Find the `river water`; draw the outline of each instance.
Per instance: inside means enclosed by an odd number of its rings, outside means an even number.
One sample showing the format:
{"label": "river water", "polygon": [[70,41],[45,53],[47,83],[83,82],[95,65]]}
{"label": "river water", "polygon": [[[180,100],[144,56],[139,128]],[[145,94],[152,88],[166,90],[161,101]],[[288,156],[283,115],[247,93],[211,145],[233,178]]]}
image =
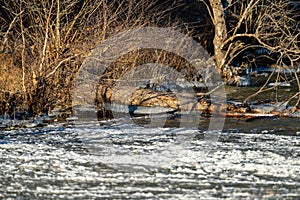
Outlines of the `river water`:
{"label": "river water", "polygon": [[[205,131],[210,118],[201,118],[199,128],[171,127],[148,127],[133,123],[129,124],[127,120],[107,121],[100,125],[97,121],[56,123],[37,128],[21,128],[16,130],[4,131],[0,132],[0,199],[7,199],[300,199],[300,128],[299,119],[281,119],[273,118],[252,120],[236,119],[227,119],[223,131],[209,133]],[[211,134],[216,139],[209,141],[205,138],[207,134]],[[177,123],[175,119],[169,119],[171,125]]]}

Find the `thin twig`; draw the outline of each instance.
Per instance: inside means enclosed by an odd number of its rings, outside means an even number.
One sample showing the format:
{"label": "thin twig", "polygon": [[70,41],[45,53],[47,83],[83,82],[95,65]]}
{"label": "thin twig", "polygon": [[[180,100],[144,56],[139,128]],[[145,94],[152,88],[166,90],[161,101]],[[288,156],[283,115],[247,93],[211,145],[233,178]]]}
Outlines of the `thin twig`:
{"label": "thin twig", "polygon": [[196,93],[196,95],[197,97],[208,96],[215,92],[217,90],[221,87],[224,86],[224,83],[223,83],[219,85],[210,91],[206,93]]}
{"label": "thin twig", "polygon": [[39,75],[41,76],[46,56],[46,51],[48,42],[49,32],[49,27],[50,19],[54,3],[54,0],[52,0],[52,3],[50,8],[48,18],[47,16],[46,27],[45,33],[44,44],[42,54],[42,56],[39,68]]}
{"label": "thin twig", "polygon": [[71,60],[71,59],[76,57],[84,53],[79,53],[81,54],[76,54],[67,58],[66,58],[58,63],[58,64],[48,75],[47,73],[46,79],[53,75],[63,63],[68,61]]}
{"label": "thin twig", "polygon": [[22,85],[24,93],[24,98],[26,104],[27,102],[27,89],[25,83],[25,54],[26,43],[25,38],[24,31],[23,20],[21,16],[20,21],[21,30],[22,42],[22,48],[21,57],[22,73]]}

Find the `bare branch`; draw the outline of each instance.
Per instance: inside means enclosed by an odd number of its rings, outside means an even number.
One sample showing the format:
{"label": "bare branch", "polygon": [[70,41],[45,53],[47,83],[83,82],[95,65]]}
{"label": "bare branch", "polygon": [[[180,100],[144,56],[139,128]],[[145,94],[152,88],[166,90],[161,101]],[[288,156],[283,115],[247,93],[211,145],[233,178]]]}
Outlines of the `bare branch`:
{"label": "bare branch", "polygon": [[46,23],[46,28],[45,33],[44,44],[42,54],[42,56],[39,68],[39,76],[43,75],[42,74],[42,72],[46,56],[46,52],[48,40],[49,28],[50,19],[54,3],[54,0],[52,0],[51,6],[49,12]]}
{"label": "bare branch", "polygon": [[78,56],[82,54],[83,53],[79,54],[76,54],[67,58],[66,58],[58,63],[58,65],[48,74],[47,74],[45,78],[46,78],[46,79],[55,74],[55,73],[59,68],[59,66],[60,68],[62,64]]}
{"label": "bare branch", "polygon": [[12,29],[16,21],[24,12],[24,10],[21,10],[14,18],[10,24],[5,34],[4,33],[4,38],[2,46],[2,50],[1,48],[0,53],[4,53],[5,51],[5,47],[8,41],[8,35],[9,33]]}

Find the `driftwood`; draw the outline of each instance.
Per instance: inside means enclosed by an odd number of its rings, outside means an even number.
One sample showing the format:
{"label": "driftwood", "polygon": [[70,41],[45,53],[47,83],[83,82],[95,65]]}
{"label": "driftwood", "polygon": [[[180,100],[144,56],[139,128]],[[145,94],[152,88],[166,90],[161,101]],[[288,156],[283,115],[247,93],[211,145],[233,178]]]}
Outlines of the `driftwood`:
{"label": "driftwood", "polygon": [[[230,117],[256,118],[269,117],[300,117],[300,110],[295,107],[288,106],[287,102],[285,103],[263,102],[249,104],[245,104],[232,101],[229,101],[221,103],[212,102],[209,96],[209,93],[197,93],[193,95],[185,93],[177,93],[175,94],[170,91],[158,91],[148,88],[137,88],[129,86],[124,86],[116,88],[104,85],[99,85],[96,98],[96,103],[99,108],[104,107],[105,104],[115,104],[154,108],[160,107],[163,110],[174,112],[178,111],[189,112],[195,111],[195,112],[205,116],[210,115],[220,115]],[[141,109],[138,111],[141,115],[141,110],[145,109]]]}
{"label": "driftwood", "polygon": [[106,86],[102,86],[98,88],[96,100],[96,104],[100,107],[106,103],[113,103],[125,105],[139,106],[148,107],[156,107],[171,108],[175,110],[193,110],[200,111],[204,113],[210,113],[209,109],[211,108],[211,104],[209,99],[205,98],[199,99],[197,102],[196,96],[191,95],[186,93],[177,93],[175,94],[171,92],[167,91],[155,91],[151,89],[137,88],[126,86],[115,89],[111,87]]}

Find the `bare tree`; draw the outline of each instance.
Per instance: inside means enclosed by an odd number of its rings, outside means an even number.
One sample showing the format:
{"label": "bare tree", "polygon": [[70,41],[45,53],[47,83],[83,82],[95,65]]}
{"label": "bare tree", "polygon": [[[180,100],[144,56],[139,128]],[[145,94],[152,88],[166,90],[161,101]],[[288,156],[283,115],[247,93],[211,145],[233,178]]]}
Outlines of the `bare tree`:
{"label": "bare tree", "polygon": [[266,62],[274,63],[278,66],[286,65],[292,68],[300,61],[299,39],[300,29],[298,20],[299,18],[299,4],[286,0],[273,1],[269,0],[224,1],[218,0],[209,0],[209,5],[207,1],[202,0],[211,14],[211,17],[215,27],[214,42],[214,51],[216,63],[220,71],[229,82],[236,82],[236,69],[232,68],[238,61],[241,57],[248,58],[249,63],[257,64],[260,58]]}

